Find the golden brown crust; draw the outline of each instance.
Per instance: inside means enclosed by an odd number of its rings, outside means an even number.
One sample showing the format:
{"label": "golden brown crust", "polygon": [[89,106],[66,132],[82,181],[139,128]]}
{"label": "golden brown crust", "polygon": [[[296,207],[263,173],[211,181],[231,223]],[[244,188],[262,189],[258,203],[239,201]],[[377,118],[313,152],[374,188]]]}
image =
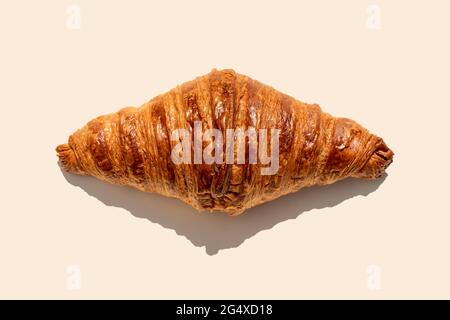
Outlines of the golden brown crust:
{"label": "golden brown crust", "polygon": [[[94,176],[112,183],[132,186],[148,192],[155,192],[168,196],[179,198],[199,210],[220,210],[236,215],[251,207],[305,187],[318,184],[328,184],[347,177],[374,179],[382,175],[385,169],[392,161],[393,153],[383,141],[352,120],[344,118],[335,118],[321,111],[319,106],[304,103],[232,70],[214,70],[209,74],[183,84],[162,95],[156,97],[138,108],[128,107],[115,113],[98,117],[70,136],[68,144],[62,144],[56,148],[62,166],[66,171]],[[279,129],[279,168],[275,175],[261,175],[261,163],[251,164],[247,156],[244,164],[220,164],[175,164],[171,159],[171,152],[175,145],[170,134],[176,129],[186,129],[192,138],[196,121],[201,121],[203,131],[214,128],[222,132],[226,144],[226,129],[233,129]],[[202,142],[203,149],[212,142],[212,138]]]}

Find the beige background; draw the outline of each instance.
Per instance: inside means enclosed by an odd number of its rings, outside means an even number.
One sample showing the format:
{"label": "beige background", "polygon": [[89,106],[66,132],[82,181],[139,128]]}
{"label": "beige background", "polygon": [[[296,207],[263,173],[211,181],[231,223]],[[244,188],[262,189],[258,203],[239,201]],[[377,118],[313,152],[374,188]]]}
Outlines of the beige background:
{"label": "beige background", "polygon": [[[449,137],[450,7],[447,1],[57,1],[2,1],[0,5],[1,60],[0,65],[1,145],[0,298],[450,298],[450,280],[448,186]],[[180,83],[210,71],[213,67],[232,68],[307,102],[318,102],[328,113],[352,118],[384,138],[397,155],[386,180],[375,182],[345,181],[329,187],[308,189],[260,207],[234,220],[222,215],[198,214],[178,201],[60,173],[54,150],[69,134],[95,116],[129,105],[138,105]],[[76,3],[81,9],[81,28],[75,31],[67,27],[67,6]],[[377,4],[381,10],[381,30],[368,29],[369,4]],[[75,287],[78,269],[81,277],[80,288]]]}

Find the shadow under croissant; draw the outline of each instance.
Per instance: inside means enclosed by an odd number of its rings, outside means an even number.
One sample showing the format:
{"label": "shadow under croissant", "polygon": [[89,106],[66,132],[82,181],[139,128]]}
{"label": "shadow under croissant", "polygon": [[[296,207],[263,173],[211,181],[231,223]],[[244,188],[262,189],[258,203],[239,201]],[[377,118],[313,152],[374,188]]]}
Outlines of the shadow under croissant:
{"label": "shadow under croissant", "polygon": [[345,200],[359,195],[366,196],[377,189],[383,182],[387,176],[374,180],[366,180],[349,178],[330,185],[305,188],[299,191],[250,209],[243,214],[236,217],[230,217],[225,214],[219,213],[198,212],[179,200],[165,197],[156,194],[146,193],[133,188],[113,185],[90,177],[71,174],[63,171],[64,178],[71,184],[79,187],[108,206],[120,207],[127,210],[136,217],[147,219],[166,228],[172,229],[179,235],[184,236],[196,246],[200,247],[204,246],[208,255],[218,254],[218,250],[237,247],[247,239],[264,230],[269,229],[283,221],[296,218],[301,214],[310,210],[336,206]]}

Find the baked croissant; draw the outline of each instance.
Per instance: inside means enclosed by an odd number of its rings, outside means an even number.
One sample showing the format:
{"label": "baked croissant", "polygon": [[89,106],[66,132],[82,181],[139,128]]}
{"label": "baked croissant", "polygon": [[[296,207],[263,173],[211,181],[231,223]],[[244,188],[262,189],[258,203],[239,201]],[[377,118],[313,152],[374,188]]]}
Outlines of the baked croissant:
{"label": "baked croissant", "polygon": [[[142,190],[180,199],[201,211],[223,211],[236,216],[249,208],[309,186],[329,184],[347,177],[374,179],[382,176],[393,158],[393,153],[380,138],[374,135],[354,121],[344,118],[336,118],[322,111],[318,105],[303,103],[268,86],[231,70],[214,71],[178,86],[170,91],[154,98],[140,107],[126,107],[117,112],[95,118],[69,137],[68,143],[60,145],[56,148],[62,168],[68,172],[84,175],[90,175],[114,184],[131,186]],[[220,143],[227,145],[221,150]]]}

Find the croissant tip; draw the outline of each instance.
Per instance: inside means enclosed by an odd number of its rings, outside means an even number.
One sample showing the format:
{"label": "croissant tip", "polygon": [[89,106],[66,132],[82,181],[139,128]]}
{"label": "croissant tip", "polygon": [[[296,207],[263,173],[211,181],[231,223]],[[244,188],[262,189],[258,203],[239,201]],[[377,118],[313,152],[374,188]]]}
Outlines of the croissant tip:
{"label": "croissant tip", "polygon": [[373,152],[368,160],[358,173],[357,172],[356,177],[370,179],[375,179],[383,177],[387,168],[388,168],[393,161],[394,153],[385,143],[380,137],[375,147]]}
{"label": "croissant tip", "polygon": [[56,149],[57,154],[59,158],[59,164],[61,168],[68,172],[81,174],[82,172],[79,168],[78,163],[73,150],[69,145],[70,144],[65,143],[57,146]]}

